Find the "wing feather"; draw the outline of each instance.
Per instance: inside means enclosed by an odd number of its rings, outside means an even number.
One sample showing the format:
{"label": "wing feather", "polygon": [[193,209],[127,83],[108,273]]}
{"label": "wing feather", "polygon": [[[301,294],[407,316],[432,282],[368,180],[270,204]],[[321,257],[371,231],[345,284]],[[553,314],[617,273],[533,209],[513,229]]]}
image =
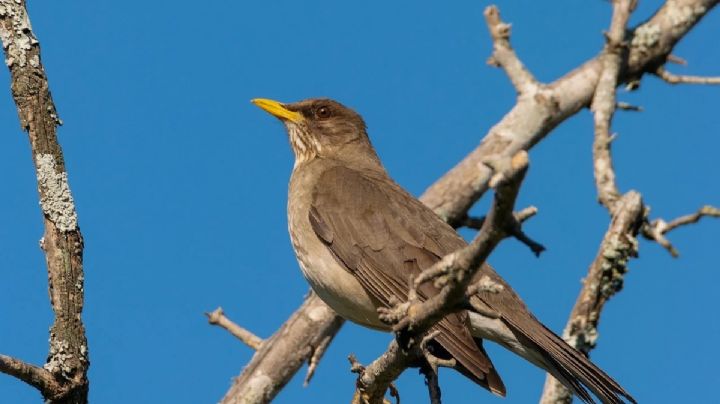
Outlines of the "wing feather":
{"label": "wing feather", "polygon": [[[393,297],[403,302],[407,298],[410,280],[445,255],[467,245],[454,230],[427,208],[386,177],[376,177],[341,166],[337,166],[324,171],[315,187],[309,218],[314,231],[345,269],[352,273],[364,288],[385,307],[389,307]],[[441,331],[436,340],[471,376],[473,380],[497,394],[504,395],[505,389],[490,360],[482,348],[474,340],[467,326],[467,313],[462,312],[448,315],[434,327]],[[439,291],[429,282],[419,292],[421,299],[426,299]]]}

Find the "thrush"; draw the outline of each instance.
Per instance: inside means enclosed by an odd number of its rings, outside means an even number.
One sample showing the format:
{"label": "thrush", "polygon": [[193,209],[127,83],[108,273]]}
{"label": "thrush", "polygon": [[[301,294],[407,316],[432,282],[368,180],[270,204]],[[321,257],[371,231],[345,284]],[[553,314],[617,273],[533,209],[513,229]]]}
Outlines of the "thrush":
{"label": "thrush", "polygon": [[[288,222],[291,241],[304,276],[318,296],[342,317],[366,327],[388,331],[391,327],[379,319],[378,308],[391,308],[394,302],[407,300],[410,279],[445,256],[468,245],[452,227],[390,178],[370,141],[362,117],[351,109],[330,99],[312,99],[286,104],[266,99],[254,99],[253,103],[281,120],[286,127],[295,159],[289,187],[288,206]],[[481,386],[500,396],[506,393],[504,384],[482,345],[482,340],[488,338],[550,373],[585,402],[594,402],[589,390],[604,403],[623,403],[623,398],[636,402],[617,382],[537,320],[520,298],[490,265],[484,264],[475,276],[479,279],[485,276],[502,287],[500,291],[481,291],[471,297],[475,306],[487,308],[483,315],[470,309],[448,315],[435,325],[434,343],[447,355],[455,359],[459,371]],[[440,291],[431,284],[425,284],[419,292],[420,298],[427,299]]]}

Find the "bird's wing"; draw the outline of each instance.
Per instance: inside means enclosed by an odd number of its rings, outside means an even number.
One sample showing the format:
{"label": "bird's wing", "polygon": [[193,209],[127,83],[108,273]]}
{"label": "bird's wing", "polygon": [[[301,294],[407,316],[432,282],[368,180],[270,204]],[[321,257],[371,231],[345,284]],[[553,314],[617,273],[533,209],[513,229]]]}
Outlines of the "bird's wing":
{"label": "bird's wing", "polygon": [[[393,297],[404,302],[407,298],[410,279],[439,260],[443,256],[467,245],[456,232],[429,209],[386,177],[373,177],[346,167],[336,166],[324,172],[315,186],[309,216],[310,223],[316,234],[344,267],[355,276],[365,289],[385,307],[390,307]],[[447,316],[434,327],[441,331],[435,340],[468,371],[472,379],[497,394],[505,396],[505,389],[490,360],[482,348],[473,338],[467,326],[467,313],[461,312]],[[439,292],[430,282],[423,285],[419,292],[423,300]]]}

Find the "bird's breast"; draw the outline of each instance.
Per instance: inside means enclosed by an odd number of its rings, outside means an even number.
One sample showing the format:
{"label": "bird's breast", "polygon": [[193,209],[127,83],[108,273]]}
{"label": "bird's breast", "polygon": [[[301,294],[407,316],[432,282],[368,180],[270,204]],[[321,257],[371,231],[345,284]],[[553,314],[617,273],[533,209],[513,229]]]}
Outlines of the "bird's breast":
{"label": "bird's breast", "polygon": [[344,318],[368,327],[387,331],[387,326],[379,320],[376,309],[377,305],[355,277],[343,266],[337,261],[323,241],[317,236],[310,223],[309,212],[312,199],[312,184],[305,182],[294,173],[290,186],[288,205],[288,223],[291,242],[303,274],[317,295],[336,312]]}

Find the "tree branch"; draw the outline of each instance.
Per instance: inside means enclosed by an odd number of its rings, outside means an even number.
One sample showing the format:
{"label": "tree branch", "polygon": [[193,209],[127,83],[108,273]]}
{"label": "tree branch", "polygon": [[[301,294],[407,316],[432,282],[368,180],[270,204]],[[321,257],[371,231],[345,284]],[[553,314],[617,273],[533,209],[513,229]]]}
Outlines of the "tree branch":
{"label": "tree branch", "polygon": [[610,151],[611,138],[610,127],[615,109],[616,101],[616,89],[622,60],[627,51],[627,45],[625,41],[626,27],[629,16],[634,6],[634,0],[615,0],[612,19],[610,29],[606,36],[607,40],[604,53],[601,57],[602,63],[602,69],[591,107],[594,113],[595,140],[593,146],[593,151],[595,178],[600,202],[610,210],[619,196]]}
{"label": "tree branch", "polygon": [[[460,225],[468,210],[487,190],[492,171],[481,164],[483,160],[493,156],[511,156],[521,150],[527,150],[539,142],[558,125],[591,103],[603,66],[601,54],[554,82],[540,88],[532,94],[519,98],[516,104],[496,125],[491,128],[479,146],[457,165],[431,186],[421,200],[454,226]],[[617,84],[638,81],[646,72],[654,72],[658,66],[664,63],[678,41],[717,4],[719,0],[676,0],[666,2],[651,18],[633,29],[628,38],[630,44]]]}
{"label": "tree branch", "polygon": [[326,346],[343,324],[343,320],[338,316],[316,295],[311,292],[302,305],[270,338],[266,339],[242,373],[235,381],[220,403],[229,404],[268,403],[287,383],[302,365],[313,357],[316,352],[317,347]]}
{"label": "tree branch", "polygon": [[41,244],[46,256],[49,284],[50,300],[54,314],[54,322],[50,330],[50,349],[44,369],[52,375],[56,383],[40,383],[36,385],[49,403],[86,403],[88,390],[87,372],[89,365],[87,340],[81,317],[84,299],[83,248],[83,239],[77,223],[77,214],[69,187],[62,151],[58,142],[56,130],[60,122],[49,89],[48,80],[41,62],[40,47],[31,27],[24,0],[0,0],[0,34],[5,52],[5,61],[10,71],[12,95],[16,104],[22,129],[28,133],[38,184],[38,190],[45,228]]}
{"label": "tree branch", "polygon": [[[517,225],[513,230],[511,235],[519,241],[529,247],[534,254],[539,257],[542,252],[546,250],[544,246],[528,237],[522,230],[520,225],[529,218],[537,214],[538,210],[535,206],[530,206],[514,214]],[[485,220],[485,216],[479,218],[467,216],[463,220],[461,224],[462,226],[477,230],[481,228]]]}
{"label": "tree branch", "polygon": [[[460,225],[472,205],[487,191],[492,171],[481,162],[492,156],[509,157],[521,150],[527,150],[539,142],[559,124],[585,107],[589,106],[594,94],[602,67],[598,56],[549,85],[540,87],[532,96],[519,97],[516,104],[488,133],[479,146],[457,165],[431,186],[419,199],[454,226]],[[676,0],[665,4],[650,19],[636,27],[629,36],[630,44],[626,61],[620,75],[619,83],[639,80],[645,72],[651,72],[666,61],[676,43],[688,33],[720,0]],[[265,357],[275,355],[275,351],[301,352],[321,335],[328,335],[328,326],[337,316],[330,310],[322,310],[315,314],[319,325],[313,332],[289,332],[279,335],[296,317],[306,317],[317,302],[311,303],[307,300],[264,347],[258,351],[226,396],[227,403],[231,394],[246,391],[237,384],[246,384],[262,375],[260,363],[272,363]],[[292,359],[285,364],[286,372],[272,374],[277,377],[262,385],[268,388],[255,400],[247,399],[248,403],[265,403],[272,399],[299,368],[303,362]],[[313,296],[307,299],[318,299]]]}
{"label": "tree branch", "polygon": [[50,372],[40,367],[26,363],[18,359],[4,355],[0,355],[0,372],[10,375],[34,387],[40,391],[57,392],[63,392],[64,388],[53,376]]}
{"label": "tree branch", "polygon": [[[391,316],[385,317],[398,319],[393,327],[398,336],[383,355],[365,368],[358,378],[357,385],[358,393],[370,404],[382,403],[383,397],[390,383],[400,375],[402,371],[425,356],[422,345],[416,343],[406,346],[405,341],[418,341],[438,321],[450,313],[462,308],[466,303],[466,292],[474,275],[501,240],[511,234],[517,221],[513,213],[514,204],[528,165],[527,153],[522,151],[508,161],[494,165],[496,172],[492,181],[496,192],[491,209],[479,232],[470,244],[464,248],[446,256],[429,268],[425,269],[415,280],[408,301],[399,304],[394,308],[382,312],[396,312]],[[422,283],[442,277],[442,288],[438,294],[422,302],[415,298],[414,290]]]}
{"label": "tree branch", "polygon": [[664,235],[668,232],[681,226],[696,223],[703,217],[720,217],[720,209],[707,205],[699,209],[697,212],[677,218],[668,223],[661,219],[657,219],[649,223],[645,223],[642,229],[642,233],[645,238],[655,241],[668,251],[675,258],[679,256],[679,252]]}
{"label": "tree branch", "polygon": [[493,43],[493,52],[491,56],[488,60],[488,64],[495,66],[502,67],[510,79],[518,94],[532,94],[540,85],[527,68],[523,65],[510,44],[510,37],[511,25],[506,23],[501,20],[498,8],[495,6],[486,7],[484,14],[486,21]]}
{"label": "tree branch", "polygon": [[263,340],[259,337],[235,323],[233,321],[226,317],[222,308],[218,307],[214,312],[205,313],[208,318],[209,324],[218,326],[225,329],[241,341],[246,345],[254,350],[258,350],[262,346]]}
{"label": "tree branch", "polygon": [[[615,93],[626,50],[624,42],[626,24],[635,4],[634,0],[614,0],[613,16],[605,50],[602,56],[603,66],[593,100],[595,139],[593,147],[594,171],[599,201],[607,208],[612,217],[610,226],[602,242],[597,256],[591,265],[562,336],[571,345],[588,356],[597,343],[597,329],[605,303],[622,288],[629,258],[637,256],[638,241],[636,236],[647,223],[646,216],[648,212],[639,193],[632,190],[621,197],[617,188],[610,150],[610,127],[616,104]],[[573,396],[568,389],[548,373],[540,403],[545,404],[570,404]],[[658,238],[664,240],[661,234],[656,232]]]}
{"label": "tree branch", "polygon": [[657,76],[666,82],[670,84],[712,84],[710,85],[720,84],[720,77],[708,77],[685,75],[677,75],[667,71],[663,66],[659,66],[655,72]]}

